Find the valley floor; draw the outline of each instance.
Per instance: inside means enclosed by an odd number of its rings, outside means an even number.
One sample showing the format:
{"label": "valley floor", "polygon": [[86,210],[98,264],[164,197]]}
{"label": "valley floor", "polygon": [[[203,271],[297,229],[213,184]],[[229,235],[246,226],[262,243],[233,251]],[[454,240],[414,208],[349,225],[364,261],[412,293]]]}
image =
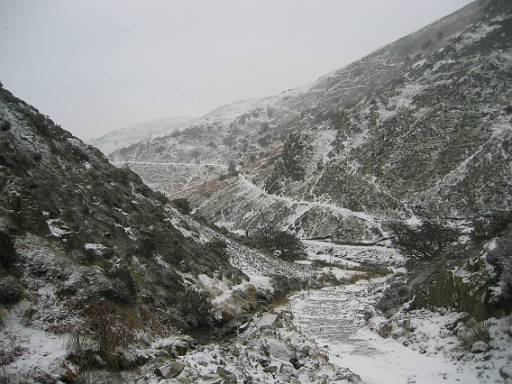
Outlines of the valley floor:
{"label": "valley floor", "polygon": [[[294,316],[294,323],[301,333],[313,339],[326,353],[335,365],[347,368],[356,373],[367,384],[392,384],[473,383],[505,383],[498,370],[512,360],[512,337],[506,333],[512,323],[511,318],[489,323],[495,332],[493,352],[473,354],[460,348],[460,341],[452,331],[462,314],[449,312],[437,313],[426,310],[400,312],[389,321],[376,313],[375,305],[387,284],[386,277],[359,280],[355,283],[301,292],[291,297],[287,308]],[[390,249],[375,247],[335,247],[343,257],[327,256],[337,264],[357,262],[357,254],[363,257],[358,261],[369,262],[372,256],[375,262],[388,260],[387,266],[394,267],[388,262],[397,260],[389,255],[394,253]],[[320,243],[315,242],[316,250],[315,259],[322,258]],[[333,249],[331,244],[325,243],[324,248]]]}

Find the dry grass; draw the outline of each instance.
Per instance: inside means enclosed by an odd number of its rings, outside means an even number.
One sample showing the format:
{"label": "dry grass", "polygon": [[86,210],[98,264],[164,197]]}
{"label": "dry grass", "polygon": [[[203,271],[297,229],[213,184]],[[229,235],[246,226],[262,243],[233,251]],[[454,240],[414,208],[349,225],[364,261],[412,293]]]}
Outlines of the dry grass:
{"label": "dry grass", "polygon": [[392,274],[393,272],[392,270],[386,267],[379,266],[375,265],[361,265],[353,268],[353,270],[357,271],[362,272],[361,274],[356,274],[350,278],[350,282],[353,284],[360,280],[369,280],[374,278],[383,277]]}
{"label": "dry grass", "polygon": [[5,367],[0,367],[0,384],[28,384],[29,382],[21,373],[8,371]]}
{"label": "dry grass", "polygon": [[0,307],[0,329],[2,329],[4,327],[5,323],[5,319],[8,313],[8,310],[1,306]]}
{"label": "dry grass", "polygon": [[464,348],[470,350],[473,344],[478,341],[482,341],[486,343],[490,342],[490,336],[488,323],[485,321],[480,322],[472,321],[467,322],[468,332],[464,334],[461,341]]}

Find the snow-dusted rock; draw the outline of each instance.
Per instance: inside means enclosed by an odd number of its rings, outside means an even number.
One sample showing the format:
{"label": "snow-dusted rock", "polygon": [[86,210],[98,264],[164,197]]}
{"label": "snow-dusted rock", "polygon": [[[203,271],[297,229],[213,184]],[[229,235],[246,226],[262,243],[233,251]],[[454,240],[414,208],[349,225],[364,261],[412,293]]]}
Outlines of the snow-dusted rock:
{"label": "snow-dusted rock", "polygon": [[87,254],[91,256],[101,257],[109,259],[114,255],[113,251],[109,248],[102,244],[88,243],[84,245],[84,248]]}
{"label": "snow-dusted rock", "polygon": [[489,348],[489,345],[486,343],[482,341],[478,341],[472,344],[471,351],[473,353],[482,353],[486,352]]}
{"label": "snow-dusted rock", "polygon": [[512,379],[512,364],[502,366],[499,370],[500,376],[504,379]]}
{"label": "snow-dusted rock", "polygon": [[172,356],[181,356],[186,354],[188,350],[192,347],[193,341],[190,337],[184,336],[176,337],[178,336],[168,337],[169,338],[160,339],[153,344],[153,348],[160,350],[166,351],[168,353]]}
{"label": "snow-dusted rock", "polygon": [[175,361],[168,364],[158,368],[155,373],[159,376],[165,379],[168,379],[176,377],[182,372],[186,365],[180,362]]}
{"label": "snow-dusted rock", "polygon": [[377,331],[380,336],[384,338],[386,338],[390,336],[393,329],[393,325],[391,321],[386,321],[382,323],[381,323]]}
{"label": "snow-dusted rock", "polygon": [[220,366],[218,367],[217,368],[216,373],[224,379],[224,384],[236,384],[237,382],[237,378],[235,374]]}
{"label": "snow-dusted rock", "polygon": [[265,349],[269,355],[276,359],[284,361],[289,362],[293,355],[293,353],[287,345],[283,342],[273,339],[265,339]]}
{"label": "snow-dusted rock", "polygon": [[257,325],[260,329],[263,329],[271,327],[274,325],[278,317],[278,315],[277,314],[269,313],[264,313],[261,318],[258,320]]}

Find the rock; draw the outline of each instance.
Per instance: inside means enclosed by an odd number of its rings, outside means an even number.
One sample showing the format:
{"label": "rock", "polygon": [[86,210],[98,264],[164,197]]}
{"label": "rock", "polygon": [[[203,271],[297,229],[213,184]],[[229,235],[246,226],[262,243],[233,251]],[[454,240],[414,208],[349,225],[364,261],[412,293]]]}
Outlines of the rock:
{"label": "rock", "polygon": [[119,366],[123,369],[132,369],[144,364],[151,358],[141,351],[133,350],[122,350],[117,353],[118,361]]}
{"label": "rock", "polygon": [[269,373],[273,374],[278,371],[278,367],[276,366],[269,366],[267,367],[266,367],[262,370],[266,373]]}
{"label": "rock", "polygon": [[472,344],[471,351],[473,353],[483,353],[487,351],[489,347],[488,344],[482,341],[478,341]]}
{"label": "rock", "polygon": [[261,329],[270,328],[273,326],[277,319],[277,314],[266,313],[262,315],[262,316],[258,321],[256,325],[258,327]]}
{"label": "rock", "polygon": [[109,259],[113,257],[114,253],[111,249],[102,244],[88,243],[84,245],[84,249],[85,249],[87,255],[93,257],[100,257],[104,258]]}
{"label": "rock", "polygon": [[391,321],[387,321],[380,324],[378,329],[377,332],[380,336],[384,338],[388,338],[391,334],[393,326],[392,325]]}
{"label": "rock", "polygon": [[185,367],[185,364],[175,361],[158,368],[155,372],[155,374],[165,379],[168,379],[176,377],[182,372]]}
{"label": "rock", "polygon": [[504,379],[511,379],[512,377],[512,364],[508,364],[510,365],[505,365],[500,368],[499,370],[500,376]]}
{"label": "rock", "polygon": [[290,350],[285,343],[272,339],[267,339],[266,350],[270,356],[283,361],[288,362],[290,361],[294,354]]}
{"label": "rock", "polygon": [[337,368],[336,371],[336,378],[342,380],[344,380],[349,383],[358,384],[362,384],[363,382],[360,376],[354,373],[350,370],[347,368]]}
{"label": "rock", "polygon": [[59,380],[65,382],[75,382],[79,375],[79,368],[70,362],[68,361],[63,361],[62,365],[57,368],[52,374],[54,376]]}
{"label": "rock", "polygon": [[22,298],[23,294],[23,288],[20,282],[15,277],[11,276],[0,278],[0,304],[14,304],[18,302]]}
{"label": "rock", "polygon": [[507,332],[508,335],[512,337],[512,325],[510,326],[509,327],[506,332]]}
{"label": "rock", "polygon": [[153,347],[159,350],[164,350],[172,356],[176,357],[185,355],[191,348],[193,342],[191,338],[187,337],[170,337],[168,338],[162,339],[153,344]]}
{"label": "rock", "polygon": [[217,367],[216,373],[224,379],[224,384],[237,384],[237,379],[236,375],[222,367],[218,366],[220,367]]}

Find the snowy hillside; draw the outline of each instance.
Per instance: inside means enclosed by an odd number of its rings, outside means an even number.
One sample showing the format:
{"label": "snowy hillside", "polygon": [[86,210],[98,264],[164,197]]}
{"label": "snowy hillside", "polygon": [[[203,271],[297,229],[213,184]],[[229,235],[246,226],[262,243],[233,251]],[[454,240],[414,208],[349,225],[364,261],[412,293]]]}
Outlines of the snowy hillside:
{"label": "snowy hillside", "polygon": [[89,143],[100,149],[103,153],[107,155],[120,148],[125,147],[142,140],[149,140],[156,137],[171,133],[177,130],[183,129],[189,125],[194,119],[189,117],[173,117],[171,118],[164,118],[140,123],[107,134],[101,137],[90,140]]}
{"label": "snowy hillside", "polygon": [[[512,45],[510,33],[511,9],[510,2],[481,0],[340,70],[324,76],[312,85],[264,99],[225,106],[196,121],[179,135],[166,136],[156,141],[141,142],[116,151],[111,156],[113,160],[146,163],[197,163],[225,165],[230,161],[239,162],[243,173],[252,184],[272,195],[285,196],[295,201],[323,204],[380,217],[415,214],[440,215],[447,217],[470,217],[509,208],[512,203],[510,142],[511,98]],[[186,173],[197,180],[193,184],[180,182],[175,173],[160,173],[155,165],[137,169],[139,174],[156,188],[176,194],[181,188],[187,196],[194,190],[202,191],[197,182],[212,182],[206,192],[190,196],[200,209],[196,212],[222,222],[232,202],[243,198],[244,185],[237,179],[219,183],[211,181],[219,177],[217,171],[205,176],[203,167],[187,167]],[[237,219],[228,219],[238,228],[263,219],[283,209],[268,204],[255,210],[251,199],[247,206],[234,213]],[[310,218],[321,227],[332,226],[331,213]],[[279,215],[283,220],[281,227],[291,229],[288,225],[302,214],[295,209],[292,214]],[[300,233],[308,223],[298,223],[292,227]],[[337,232],[342,232],[347,225],[339,224]]]}

